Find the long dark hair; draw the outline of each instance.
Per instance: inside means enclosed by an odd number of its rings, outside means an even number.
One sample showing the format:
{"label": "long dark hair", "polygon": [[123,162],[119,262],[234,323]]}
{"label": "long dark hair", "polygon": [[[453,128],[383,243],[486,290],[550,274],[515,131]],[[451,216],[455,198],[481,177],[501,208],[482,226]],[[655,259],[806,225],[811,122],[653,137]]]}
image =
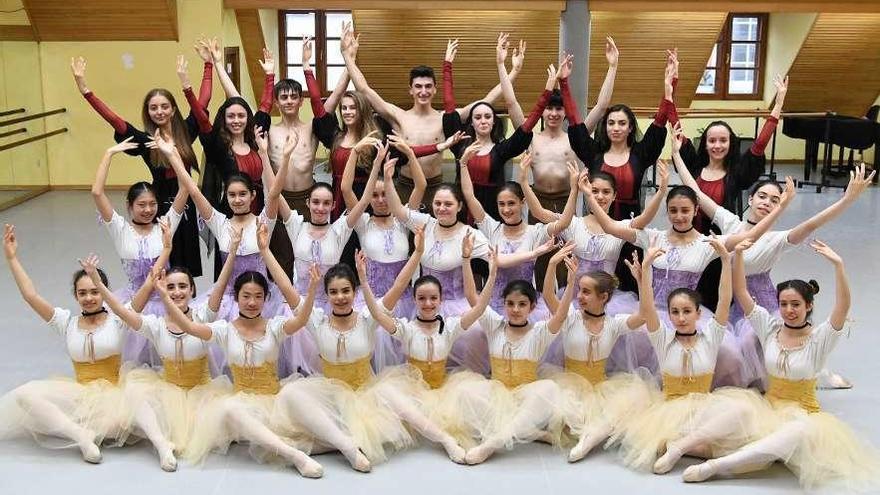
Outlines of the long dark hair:
{"label": "long dark hair", "polygon": [[735,167],[739,157],[740,140],[728,123],[724,121],[712,121],[704,130],[700,137],[699,146],[697,153],[697,162],[698,168],[703,168],[709,164],[709,154],[707,148],[707,133],[712,127],[721,126],[727,129],[730,135],[728,151],[723,161],[724,170],[729,172]]}
{"label": "long dark hair", "polygon": [[[189,132],[176,101],[171,93],[163,88],[154,88],[145,95],[142,107],[142,121],[145,133],[152,136],[158,128],[149,116],[149,101],[156,96],[161,96],[167,99],[174,110],[174,114],[170,117],[171,136],[184,164],[191,169],[198,171],[198,161],[196,155],[191,146],[192,137]],[[170,168],[170,164],[166,162],[164,155],[157,148],[149,151],[151,163],[164,168]]]}
{"label": "long dark hair", "polygon": [[[815,295],[819,293],[819,285],[817,281],[812,279],[808,281],[797,279],[792,279],[780,283],[776,285],[777,293],[777,300],[782,291],[789,289],[793,290],[801,296],[807,304],[813,305],[814,301]],[[811,318],[813,310],[811,309],[806,312],[807,321]]]}
{"label": "long dark hair", "polygon": [[608,108],[605,113],[603,119],[597,127],[595,133],[596,139],[601,153],[607,152],[611,147],[611,142],[607,132],[607,122],[610,114],[614,112],[621,112],[625,113],[630,123],[630,132],[627,137],[627,145],[631,148],[636,142],[641,140],[642,135],[639,129],[638,122],[632,110],[627,105],[621,104],[617,104]]}
{"label": "long dark hair", "polygon": [[255,136],[255,124],[254,115],[248,103],[242,97],[231,97],[226,100],[218,110],[213,123],[212,134],[223,142],[230,155],[232,154],[232,136],[226,128],[225,117],[225,113],[230,106],[234,105],[240,105],[246,110],[247,120],[244,131],[244,141],[252,150],[257,151],[257,146]]}
{"label": "long dark hair", "polygon": [[487,102],[483,101],[479,101],[472,105],[465,124],[465,133],[473,139],[469,142],[476,142],[476,132],[473,126],[473,116],[475,111],[478,106],[485,105],[492,111],[493,117],[493,127],[490,133],[490,138],[493,143],[497,143],[503,140],[506,134],[506,128],[504,120],[499,116],[494,106]]}

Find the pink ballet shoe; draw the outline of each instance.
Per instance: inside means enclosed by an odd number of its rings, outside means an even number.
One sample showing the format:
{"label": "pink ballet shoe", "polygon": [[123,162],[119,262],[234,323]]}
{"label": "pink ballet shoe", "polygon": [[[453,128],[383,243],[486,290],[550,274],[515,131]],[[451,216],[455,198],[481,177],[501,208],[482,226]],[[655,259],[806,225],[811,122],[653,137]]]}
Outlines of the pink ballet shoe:
{"label": "pink ballet shoe", "polygon": [[703,482],[716,475],[718,471],[716,463],[712,460],[708,460],[708,461],[698,464],[690,466],[684,470],[682,477],[684,482]]}

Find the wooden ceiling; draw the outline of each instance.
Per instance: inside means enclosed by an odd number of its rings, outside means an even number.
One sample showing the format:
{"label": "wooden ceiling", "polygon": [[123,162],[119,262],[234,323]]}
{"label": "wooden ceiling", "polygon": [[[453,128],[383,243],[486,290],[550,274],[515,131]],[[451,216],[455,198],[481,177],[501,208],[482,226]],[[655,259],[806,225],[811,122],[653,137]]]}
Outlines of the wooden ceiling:
{"label": "wooden ceiling", "polygon": [[129,2],[121,2],[117,0],[24,0],[23,2],[35,34],[36,41],[105,41],[150,40],[177,40],[178,34],[176,0],[140,0]]}
{"label": "wooden ceiling", "polygon": [[531,11],[542,10],[561,11],[565,9],[565,0],[446,0],[441,2],[421,0],[223,0],[224,7],[232,9],[292,9],[357,10],[361,9],[380,10],[437,10],[439,6],[445,10],[526,10]]}
{"label": "wooden ceiling", "polygon": [[663,94],[663,81],[665,65],[665,49],[678,47],[680,63],[678,88],[676,94],[676,105],[683,108],[689,106],[715,42],[722,28],[727,13],[702,12],[674,13],[652,12],[642,13],[606,12],[593,12],[592,17],[589,69],[589,105],[594,105],[607,70],[607,63],[604,53],[605,37],[609,35],[613,37],[620,51],[618,69],[612,102],[624,102],[631,106],[653,106],[658,104]]}
{"label": "wooden ceiling", "polygon": [[845,13],[873,13],[880,12],[880,3],[876,0],[667,0],[663,1],[653,0],[589,0],[589,7],[591,11],[663,12],[737,12],[754,13],[793,12],[816,13],[828,12]]}
{"label": "wooden ceiling", "polygon": [[843,14],[819,14],[789,71],[790,85],[785,103],[786,109],[797,110],[820,111],[832,110],[845,115],[862,116],[875,101],[880,93],[880,45],[877,41],[877,36],[880,31],[880,14],[869,14],[858,16]]}

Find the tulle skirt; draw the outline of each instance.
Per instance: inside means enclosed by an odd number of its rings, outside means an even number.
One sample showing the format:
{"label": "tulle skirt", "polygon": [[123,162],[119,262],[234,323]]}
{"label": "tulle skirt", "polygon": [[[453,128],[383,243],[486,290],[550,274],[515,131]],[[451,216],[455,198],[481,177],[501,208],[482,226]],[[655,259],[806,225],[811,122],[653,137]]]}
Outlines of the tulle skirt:
{"label": "tulle skirt", "polygon": [[[491,438],[502,439],[506,448],[510,449],[517,443],[527,443],[533,441],[538,435],[546,432],[558,443],[561,437],[563,425],[563,415],[561,406],[562,393],[558,385],[550,380],[539,380],[510,389],[499,381],[488,379],[470,371],[460,371],[449,376],[445,384],[436,394],[440,401],[433,408],[430,418],[456,439],[465,450]],[[526,428],[523,421],[516,421],[525,417],[535,422]]]}
{"label": "tulle skirt", "polygon": [[122,377],[118,385],[102,379],[81,384],[69,377],[54,377],[25,383],[0,397],[0,439],[23,437],[29,434],[41,445],[48,448],[64,448],[78,445],[74,440],[62,436],[61,425],[48,425],[39,420],[43,415],[39,409],[46,407],[45,401],[56,407],[77,425],[95,434],[95,443],[99,445],[106,440],[112,440],[115,445],[123,445],[131,432],[133,421],[133,409],[129,406],[124,393],[125,382]]}
{"label": "tulle skirt", "polygon": [[[123,363],[130,363],[137,366],[144,365],[156,368],[161,368],[162,364],[161,358],[152,343],[143,335],[135,330],[129,329],[126,334],[125,341],[122,353],[122,359]],[[141,313],[151,315],[164,316],[168,313],[162,302],[156,294],[148,300]],[[131,289],[126,288],[115,291],[114,295],[121,301],[125,303],[129,303],[134,293]]]}
{"label": "tulle skirt", "polygon": [[164,380],[159,372],[146,368],[137,368],[127,372],[124,391],[130,407],[135,410],[139,407],[151,407],[156,414],[160,427],[168,440],[172,442],[177,450],[185,450],[189,443],[189,439],[197,421],[209,405],[222,397],[231,395],[233,390],[231,382],[225,376],[221,376],[201,385],[188,389],[183,388]]}
{"label": "tulle skirt", "polygon": [[[724,388],[708,393],[692,393],[673,399],[656,401],[644,411],[621,424],[611,443],[619,443],[623,462],[631,468],[649,471],[656,460],[665,450],[666,444],[691,434],[707,436],[702,448],[711,458],[726,455],[772,431],[772,424],[767,424],[767,418],[772,415],[769,404],[757,392],[738,388]],[[711,421],[717,418],[724,420]]]}
{"label": "tulle skirt", "polygon": [[[488,343],[487,337],[478,323],[474,323],[471,327],[460,336],[454,343],[447,359],[447,369],[462,368],[487,376],[490,374]],[[444,318],[460,316],[472,308],[465,297],[443,299],[440,313]]]}
{"label": "tulle skirt", "polygon": [[[388,393],[400,393],[419,398],[425,386],[408,366],[388,368],[355,391],[343,381],[328,378],[318,375],[290,380],[278,394],[282,401],[306,401],[312,414],[329,418],[344,432],[351,435],[356,445],[373,464],[385,461],[389,453],[406,448],[414,444],[414,439],[401,419],[388,404],[386,398]],[[309,432],[305,422],[292,414],[287,407],[279,407],[276,421],[287,425],[295,431],[306,432],[318,443],[329,444],[328,440],[321,437],[321,432]]]}

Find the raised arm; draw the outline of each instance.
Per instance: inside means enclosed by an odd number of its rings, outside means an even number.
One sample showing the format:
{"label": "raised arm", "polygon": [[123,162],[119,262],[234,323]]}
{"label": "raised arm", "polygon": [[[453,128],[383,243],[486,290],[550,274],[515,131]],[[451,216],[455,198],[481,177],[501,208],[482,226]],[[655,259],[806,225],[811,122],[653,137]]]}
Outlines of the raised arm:
{"label": "raised arm", "polygon": [[616,77],[619,55],[619,51],[613,39],[609,35],[606,39],[605,53],[608,64],[607,72],[599,93],[596,104],[588,113],[584,121],[589,133],[593,133],[596,127],[603,118],[606,111],[611,102]]}
{"label": "raised arm", "polygon": [[867,188],[872,181],[877,171],[872,171],[866,178],[865,163],[856,166],[855,171],[850,171],[850,180],[843,197],[817,214],[811,217],[791,230],[788,235],[788,242],[796,245],[802,242],[819,228],[837,217],[850,207]]}
{"label": "raised arm", "polygon": [[725,239],[724,244],[728,251],[733,250],[738,243],[747,238],[754,242],[768,231],[791,202],[797,192],[792,177],[788,176],[786,179],[786,186],[781,198],[780,205],[768,214],[750,229],[728,235]]}
{"label": "raised arm", "polygon": [[548,224],[556,220],[556,214],[553,212],[544,208],[535,194],[529,182],[529,172],[531,168],[532,160],[530,152],[523,154],[519,164],[518,181],[523,191],[527,206],[530,214],[542,223]]}
{"label": "raised arm", "polygon": [[[290,207],[282,195],[284,180],[291,165],[292,156],[298,142],[299,136],[297,132],[292,132],[287,136],[282,153],[282,158],[277,173],[273,174],[271,167],[268,163],[268,153],[267,151],[268,141],[267,137],[258,138],[258,146],[260,149],[261,158],[264,159],[264,188],[267,183],[271,185],[265,195],[265,205],[267,218],[274,219],[278,217],[279,211],[282,219],[287,219],[290,215]],[[266,177],[271,175],[270,181]]]}
{"label": "raised arm", "polygon": [[401,202],[396,190],[393,178],[397,159],[395,158],[385,160],[383,175],[387,201],[391,212],[398,221],[405,222],[408,220],[408,209]]}
{"label": "raised arm", "polygon": [[602,207],[599,206],[592,192],[592,187],[589,181],[589,178],[587,174],[581,176],[578,184],[581,191],[587,200],[590,211],[594,216],[604,232],[619,238],[630,243],[635,243],[637,235],[637,230],[631,227],[626,226],[613,220]]}
{"label": "raised arm", "polygon": [[198,101],[202,109],[207,109],[211,99],[213,90],[213,57],[211,53],[209,39],[201,37],[194,43],[193,47],[196,52],[203,61],[203,74],[199,90]]}
{"label": "raised arm", "polygon": [[[474,105],[480,101],[484,101],[493,104],[502,94],[502,89],[500,83],[494,87],[480,100],[474,101],[463,107],[456,109],[460,119],[466,119]],[[512,69],[508,74],[508,78],[512,83],[518,76],[522,68],[526,47],[526,41],[520,40],[518,48],[514,48],[512,59]]]}
{"label": "raised arm", "polygon": [[[321,90],[316,81],[310,65],[313,53],[312,37],[304,37],[302,41],[302,59],[303,69],[306,80],[314,116],[319,117],[325,114],[334,112],[337,106],[348,86],[350,80],[347,69],[341,74],[334,89],[322,105],[320,101]],[[343,32],[350,29],[349,23],[343,22]]]}
{"label": "raised arm", "polygon": [[427,181],[420,163],[417,159],[414,149],[401,137],[393,132],[387,138],[389,144],[405,155],[409,164],[411,175],[414,185],[413,190],[408,200],[408,206],[413,209],[418,210],[427,188]]}
{"label": "raised arm", "polygon": [[391,311],[380,305],[373,292],[370,285],[366,268],[367,258],[361,250],[357,250],[355,254],[356,267],[361,287],[361,291],[366,305],[372,316],[377,323],[390,334],[396,333],[396,323]]}
{"label": "raised arm", "polygon": [[[783,77],[778,74],[774,78],[774,84],[777,90],[775,98],[775,103],[770,115],[764,123],[761,130],[750,148],[749,153],[754,156],[764,157],[766,147],[770,142],[776,130],[781,115],[785,97],[788,86],[788,76]],[[751,180],[753,182],[763,171],[763,161],[760,161],[760,167],[755,170],[743,170],[742,172],[745,176],[740,180],[745,183],[741,187],[748,187],[747,181]]]}
{"label": "raised arm", "polygon": [[732,297],[731,266],[730,253],[720,239],[713,235],[708,241],[719,257],[722,267],[720,278],[717,307],[714,314],[714,318],[719,325],[726,326],[728,322]]}
{"label": "raised arm", "polygon": [[290,308],[293,310],[300,306],[301,296],[271,251],[269,246],[271,233],[269,232],[268,227],[265,223],[260,222],[257,229],[257,242],[260,254],[264,261],[268,271]]}
{"label": "raised arm", "polygon": [[514,90],[505,66],[505,62],[508,54],[508,33],[500,33],[497,40],[496,49],[496,64],[499,76],[501,90],[505,100],[510,118],[515,127],[519,127],[524,122],[525,118],[521,107],[516,98]]}
{"label": "raised arm", "polygon": [[[176,71],[189,106],[198,126],[198,132],[201,134],[207,134],[211,132],[213,127],[209,119],[206,109],[206,105],[202,104],[193,92],[188,72],[188,63],[186,59],[182,54],[177,57],[177,69]],[[210,87],[210,80],[208,84]]]}
{"label": "raised arm", "polygon": [[[466,330],[476,322],[483,314],[490,303],[496,280],[498,267],[497,260],[497,248],[493,248],[489,253],[489,274],[487,279],[479,296],[472,305],[472,307],[461,316],[461,327]],[[469,267],[467,269],[471,276],[471,280],[473,280],[473,274]],[[469,266],[469,262],[464,264]]]}
{"label": "raised arm", "polygon": [[646,203],[644,210],[630,222],[630,228],[643,229],[651,223],[660,209],[667,192],[669,179],[668,166],[666,162],[662,160],[658,160],[655,166],[657,167],[658,185],[658,189]]}
{"label": "raised arm", "polygon": [[209,325],[196,322],[188,318],[173,301],[170,296],[166,285],[164,269],[157,274],[152,274],[155,277],[154,284],[166,309],[167,314],[167,318],[173,326],[186,333],[205,341],[209,341],[212,337],[213,333]]}
{"label": "raised arm", "polygon": [[233,272],[242,234],[242,228],[231,225],[229,226],[230,238],[229,250],[220,272],[212,287],[208,300],[208,308],[215,313],[219,311],[226,288]]}
{"label": "raised arm", "polygon": [[[310,276],[308,289],[303,303],[294,316],[285,321],[283,328],[285,334],[290,335],[300,330],[308,321],[311,315],[317,290],[322,278],[317,264],[312,264],[309,269]],[[286,278],[282,270],[282,274]]]}
{"label": "raised arm", "polygon": [[[165,217],[158,220],[162,233],[163,249],[153,265],[151,273],[162,270],[168,262],[172,249],[172,243],[173,233],[170,227],[169,222]],[[131,302],[131,308],[136,312],[140,313],[146,305],[153,291],[153,277],[148,276],[138,290],[132,295]],[[130,325],[132,328],[137,329],[142,325]]]}
{"label": "raised arm", "polygon": [[816,252],[827,259],[834,265],[835,271],[835,276],[836,292],[835,303],[830,315],[829,320],[833,328],[838,331],[842,329],[846,321],[851,304],[851,296],[849,283],[842,258],[827,245],[820,240],[816,239],[809,244]]}
{"label": "raised arm", "polygon": [[468,211],[471,215],[476,223],[482,223],[486,215],[484,208],[475,195],[473,183],[469,173],[468,164],[471,158],[477,154],[482,147],[479,142],[474,142],[466,148],[459,161],[460,167],[460,183],[461,189]]}
{"label": "raised arm", "polygon": [[387,102],[374,90],[369,86],[364,75],[357,66],[355,60],[359,44],[359,35],[355,35],[352,30],[344,31],[341,43],[342,51],[342,55],[345,62],[348,73],[356,89],[363,94],[374,110],[395,127],[399,126],[400,120],[403,110],[396,106]]}
{"label": "raised arm", "polygon": [[570,161],[566,163],[569,172],[570,182],[570,189],[566,204],[562,213],[559,218],[547,226],[547,231],[550,236],[555,236],[564,231],[568,228],[574,216],[575,212],[578,193],[578,182],[581,175],[587,175],[586,170],[579,172],[576,162]]}
{"label": "raised arm", "polygon": [[[374,131],[361,139],[351,150],[342,173],[340,187],[346,209],[350,210],[357,204],[358,199],[353,190],[353,185],[355,174],[355,169],[359,159],[372,149],[377,149],[380,144],[379,140],[374,137],[378,131]],[[379,159],[379,154],[378,152],[375,159]],[[381,161],[384,160],[384,154]]]}
{"label": "raised arm", "polygon": [[195,181],[187,172],[180,156],[174,145],[163,140],[158,130],[153,137],[155,145],[166,158],[176,175],[180,190],[186,190],[193,201],[201,217],[206,220],[211,218],[214,210],[212,205],[202,193]]}
{"label": "raised arm", "polygon": [[463,290],[466,298],[471,306],[476,306],[478,299],[475,282],[471,264],[471,257],[473,249],[473,235],[471,231],[467,231],[462,242],[462,261]]}
{"label": "raised arm", "polygon": [[736,245],[734,252],[732,268],[732,290],[736,301],[742,309],[744,315],[752,314],[755,304],[754,300],[748,290],[746,277],[743,252],[752,245],[752,241],[747,239]]}
{"label": "raised arm", "polygon": [[38,294],[32,281],[21,264],[17,257],[17,252],[18,246],[14,226],[10,224],[5,224],[4,239],[4,251],[10,271],[19,289],[21,296],[36,313],[45,321],[50,321],[54,314],[54,307]]}
{"label": "raised arm", "polygon": [[574,241],[569,241],[550,258],[545,274],[542,293],[546,304],[551,313],[555,313],[560,302],[556,295],[557,290],[556,267],[565,259],[571,255],[575,247]]}
{"label": "raised arm", "polygon": [[644,260],[641,265],[641,282],[639,286],[640,312],[645,321],[646,329],[651,333],[655,332],[660,329],[660,320],[657,311],[654,296],[654,292],[652,284],[652,266],[655,259],[665,253],[661,248],[652,245],[645,252]]}
{"label": "raised arm", "polygon": [[346,221],[349,228],[353,229],[363,214],[370,205],[370,203],[381,166],[381,161],[374,159],[364,191],[360,199],[356,202],[354,206],[350,208],[346,215]]}
{"label": "raised arm", "polygon": [[626,322],[627,326],[630,330],[634,330],[646,323],[645,316],[648,310],[644,305],[644,299],[641,294],[642,284],[642,265],[639,261],[639,254],[637,250],[632,251],[632,260],[623,259],[625,264],[636,282],[639,295],[639,306],[637,312],[628,316]]}
{"label": "raised arm", "polygon": [[103,221],[108,222],[113,218],[114,210],[111,202],[105,191],[105,186],[112,157],[117,153],[137,148],[139,144],[130,142],[134,138],[130,137],[106,150],[98,167],[94,184],[92,185],[91,192],[98,211]]}
{"label": "raised arm", "polygon": [[708,218],[712,219],[720,206],[701,190],[681,154],[682,148],[687,139],[683,132],[680,122],[670,126],[670,141],[672,149],[672,157],[675,168],[683,184],[694,190],[698,198],[698,206]]}
{"label": "raised arm", "polygon": [[235,86],[229,75],[226,71],[223,59],[223,52],[221,48],[219,40],[215,37],[210,42],[210,49],[214,64],[220,83],[224,90],[227,99],[233,97],[240,97],[240,94],[238,90]]}
{"label": "raised arm", "polygon": [[558,333],[568,314],[574,295],[577,283],[578,263],[576,258],[566,256],[564,260],[568,270],[567,281],[567,285],[562,298],[557,306],[553,311],[551,318],[548,321],[548,330],[554,335]]}
{"label": "raised arm", "polygon": [[139,312],[129,308],[112,293],[106,286],[101,279],[97,270],[99,262],[98,258],[95,254],[91,254],[85,259],[80,259],[79,262],[84,271],[88,275],[99,291],[112,312],[118,316],[131,328],[138,331],[143,326],[143,319]]}
{"label": "raised arm", "polygon": [[115,133],[121,135],[126,133],[128,125],[125,120],[115,113],[88,88],[85,80],[86,62],[83,57],[71,58],[71,69],[79,91],[96,112],[114,129]]}

